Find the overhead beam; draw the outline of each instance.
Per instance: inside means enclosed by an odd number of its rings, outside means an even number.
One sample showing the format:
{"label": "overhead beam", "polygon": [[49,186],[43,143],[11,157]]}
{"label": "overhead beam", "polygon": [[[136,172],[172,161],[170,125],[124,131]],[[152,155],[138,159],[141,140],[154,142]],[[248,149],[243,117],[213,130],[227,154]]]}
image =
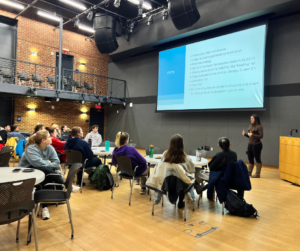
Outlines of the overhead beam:
{"label": "overhead beam", "polygon": [[31,4],[27,5],[28,6],[24,8],[14,19],[16,19],[20,16],[27,10],[32,7],[35,3],[39,1],[40,0],[34,0]]}

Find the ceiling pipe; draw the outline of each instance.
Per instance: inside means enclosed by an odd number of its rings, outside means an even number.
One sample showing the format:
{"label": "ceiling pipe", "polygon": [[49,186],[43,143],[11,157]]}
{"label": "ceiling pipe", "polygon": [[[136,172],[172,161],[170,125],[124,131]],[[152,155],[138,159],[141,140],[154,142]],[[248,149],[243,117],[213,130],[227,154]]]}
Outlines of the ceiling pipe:
{"label": "ceiling pipe", "polygon": [[24,8],[14,19],[16,19],[20,16],[27,10],[31,7],[37,2],[40,0],[34,0],[31,4],[27,5],[28,6]]}

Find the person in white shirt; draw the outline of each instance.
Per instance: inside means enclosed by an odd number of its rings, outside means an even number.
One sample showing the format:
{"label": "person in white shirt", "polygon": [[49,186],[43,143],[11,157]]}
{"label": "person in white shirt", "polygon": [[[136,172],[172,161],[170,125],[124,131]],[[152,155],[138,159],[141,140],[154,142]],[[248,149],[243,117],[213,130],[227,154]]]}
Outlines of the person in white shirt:
{"label": "person in white shirt", "polygon": [[91,128],[91,132],[86,135],[85,140],[87,143],[90,138],[92,141],[92,147],[98,147],[100,146],[102,142],[102,138],[100,134],[98,132],[98,125],[93,125]]}

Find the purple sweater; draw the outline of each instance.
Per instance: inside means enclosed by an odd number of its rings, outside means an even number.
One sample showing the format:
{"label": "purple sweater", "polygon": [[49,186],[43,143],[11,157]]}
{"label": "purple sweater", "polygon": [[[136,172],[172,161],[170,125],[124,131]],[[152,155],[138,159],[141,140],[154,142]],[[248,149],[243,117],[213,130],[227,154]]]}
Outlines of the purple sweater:
{"label": "purple sweater", "polygon": [[122,156],[126,156],[130,158],[132,163],[132,166],[133,170],[138,165],[143,165],[139,167],[138,167],[136,171],[136,176],[138,176],[145,172],[147,168],[147,162],[143,156],[133,147],[130,147],[126,145],[123,146],[119,148],[117,147],[113,150],[112,164],[116,166],[118,164],[114,155],[118,156],[118,157]]}

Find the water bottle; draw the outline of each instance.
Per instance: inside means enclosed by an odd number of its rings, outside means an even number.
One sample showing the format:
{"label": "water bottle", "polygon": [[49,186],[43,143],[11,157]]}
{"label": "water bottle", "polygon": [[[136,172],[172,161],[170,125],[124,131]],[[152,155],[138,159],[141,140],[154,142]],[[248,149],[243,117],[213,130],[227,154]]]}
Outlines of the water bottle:
{"label": "water bottle", "polygon": [[110,146],[110,141],[107,139],[105,142],[105,151],[107,151],[108,153]]}
{"label": "water bottle", "polygon": [[200,162],[201,161],[202,153],[200,146],[198,149],[197,147],[196,154],[196,161]]}
{"label": "water bottle", "polygon": [[152,158],[153,158],[154,150],[154,146],[152,145],[150,145],[149,153],[149,157]]}
{"label": "water bottle", "polygon": [[88,143],[91,149],[92,145],[92,139],[90,139],[92,138],[88,139]]}

